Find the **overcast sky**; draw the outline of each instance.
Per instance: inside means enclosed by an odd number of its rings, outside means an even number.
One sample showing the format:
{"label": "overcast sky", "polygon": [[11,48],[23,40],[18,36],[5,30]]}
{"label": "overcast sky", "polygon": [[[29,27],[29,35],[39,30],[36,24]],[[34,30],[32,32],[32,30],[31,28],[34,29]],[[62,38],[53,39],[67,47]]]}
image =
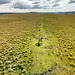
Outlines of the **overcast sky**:
{"label": "overcast sky", "polygon": [[38,11],[41,12],[59,12],[64,11],[62,12],[67,11],[75,11],[75,0],[0,0],[0,12],[31,12],[29,11],[34,12],[32,11],[36,12]]}

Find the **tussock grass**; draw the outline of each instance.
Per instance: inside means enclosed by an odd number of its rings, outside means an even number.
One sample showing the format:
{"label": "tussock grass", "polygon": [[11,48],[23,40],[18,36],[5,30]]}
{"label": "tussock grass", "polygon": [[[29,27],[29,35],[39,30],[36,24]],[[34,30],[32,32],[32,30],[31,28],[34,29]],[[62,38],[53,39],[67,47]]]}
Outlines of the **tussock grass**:
{"label": "tussock grass", "polygon": [[9,75],[9,74],[16,75],[36,75],[40,74],[45,75],[74,75],[75,73],[75,38],[75,15],[73,14],[48,14],[32,13],[29,13],[25,14],[14,14],[4,15],[0,15],[0,75],[4,75],[2,74]]}

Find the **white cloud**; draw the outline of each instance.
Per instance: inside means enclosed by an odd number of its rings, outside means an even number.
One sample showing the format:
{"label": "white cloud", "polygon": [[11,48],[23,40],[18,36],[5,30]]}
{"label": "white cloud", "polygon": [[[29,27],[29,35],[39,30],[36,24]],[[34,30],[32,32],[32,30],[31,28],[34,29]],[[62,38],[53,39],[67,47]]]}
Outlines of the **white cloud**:
{"label": "white cloud", "polygon": [[[10,1],[9,0],[0,0],[2,2],[0,3],[0,11],[2,11],[3,10],[4,11],[5,10],[6,13],[6,9],[9,12],[9,11],[13,11],[14,12],[14,11],[18,11],[19,12],[19,11],[22,11],[23,12],[25,11],[27,12],[27,11],[34,11],[35,10],[35,11],[53,11],[53,12],[56,12],[56,11],[75,11],[75,8],[74,7],[75,7],[75,4],[74,4],[75,3],[75,0],[10,0]],[[18,10],[20,10],[18,11]],[[6,2],[5,2],[6,1]],[[2,4],[1,4],[2,3]]]}

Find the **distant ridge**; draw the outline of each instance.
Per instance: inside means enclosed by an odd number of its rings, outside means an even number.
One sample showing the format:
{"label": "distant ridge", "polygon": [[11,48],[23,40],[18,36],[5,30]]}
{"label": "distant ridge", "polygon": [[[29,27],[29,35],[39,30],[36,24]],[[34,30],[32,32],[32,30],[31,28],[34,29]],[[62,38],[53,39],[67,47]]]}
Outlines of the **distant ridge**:
{"label": "distant ridge", "polygon": [[64,14],[62,13],[69,14],[75,14],[75,11],[70,11],[72,12],[28,12],[31,13],[53,13]]}
{"label": "distant ridge", "polygon": [[52,13],[63,14],[75,14],[75,11],[71,11],[73,12],[38,12],[41,13]]}
{"label": "distant ridge", "polygon": [[73,12],[56,12],[59,14],[64,14],[62,13],[69,14],[75,14],[75,11],[71,11]]}
{"label": "distant ridge", "polygon": [[[75,11],[70,11],[72,12],[26,12],[29,13],[53,13],[62,14],[66,13],[64,14],[75,14]],[[25,12],[19,12],[15,13],[17,12],[13,13],[14,12],[9,13],[1,12],[0,15],[9,14],[16,14],[27,13]]]}
{"label": "distant ridge", "polygon": [[40,13],[38,12],[28,12],[31,13]]}
{"label": "distant ridge", "polygon": [[0,15],[9,14],[20,14],[18,13],[7,13],[3,12],[3,14],[1,11]]}
{"label": "distant ridge", "polygon": [[75,11],[71,12],[65,12],[68,13],[75,14]]}

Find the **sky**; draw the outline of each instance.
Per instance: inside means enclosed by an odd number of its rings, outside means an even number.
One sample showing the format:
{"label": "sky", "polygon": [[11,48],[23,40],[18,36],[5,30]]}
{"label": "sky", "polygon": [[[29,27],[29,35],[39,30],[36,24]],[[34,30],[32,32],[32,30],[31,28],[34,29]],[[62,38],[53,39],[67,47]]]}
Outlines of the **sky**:
{"label": "sky", "polygon": [[0,0],[0,12],[64,12],[71,11],[75,11],[75,0]]}

